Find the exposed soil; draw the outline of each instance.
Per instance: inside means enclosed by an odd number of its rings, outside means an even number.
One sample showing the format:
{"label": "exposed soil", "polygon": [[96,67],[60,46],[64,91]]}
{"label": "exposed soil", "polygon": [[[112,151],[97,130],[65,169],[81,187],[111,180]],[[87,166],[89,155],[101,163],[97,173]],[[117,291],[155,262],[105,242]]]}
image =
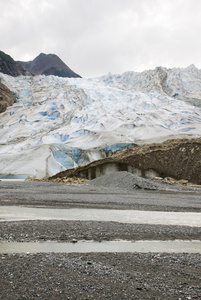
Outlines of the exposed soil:
{"label": "exposed soil", "polygon": [[15,98],[12,93],[5,85],[1,83],[1,79],[0,82],[0,113],[4,112],[5,110],[6,112],[7,107],[13,105],[16,99]]}
{"label": "exposed soil", "polygon": [[156,144],[145,145],[122,151],[119,151],[110,157],[93,162],[85,166],[83,166],[61,172],[49,178],[52,179],[67,177],[73,177],[73,176],[91,179],[96,178],[97,169],[98,167],[99,172],[104,170],[108,165],[113,164],[120,171],[135,171],[137,170],[141,172],[142,176],[145,176],[146,172],[151,171],[159,176],[163,178],[168,177],[172,177],[177,180],[181,180],[183,179],[196,184],[201,184],[201,137],[196,139],[185,139],[169,140],[162,143]]}

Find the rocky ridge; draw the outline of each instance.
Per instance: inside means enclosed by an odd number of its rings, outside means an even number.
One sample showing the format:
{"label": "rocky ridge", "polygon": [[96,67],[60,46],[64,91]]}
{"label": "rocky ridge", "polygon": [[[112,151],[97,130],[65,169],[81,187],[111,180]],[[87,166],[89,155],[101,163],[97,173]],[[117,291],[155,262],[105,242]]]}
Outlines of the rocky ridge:
{"label": "rocky ridge", "polygon": [[26,70],[19,64],[15,61],[14,60],[11,56],[7,54],[2,51],[0,51],[0,72],[8,75],[16,77],[19,76],[24,75],[22,76],[31,75],[30,72],[29,72]]}
{"label": "rocky ridge", "polygon": [[53,54],[47,54],[41,53],[32,61],[25,62],[23,61],[15,61],[11,56],[7,54],[2,51],[0,51],[0,72],[14,77],[21,76],[25,76],[48,75],[54,75],[60,77],[78,77],[80,78],[81,76],[72,71],[57,55]]}

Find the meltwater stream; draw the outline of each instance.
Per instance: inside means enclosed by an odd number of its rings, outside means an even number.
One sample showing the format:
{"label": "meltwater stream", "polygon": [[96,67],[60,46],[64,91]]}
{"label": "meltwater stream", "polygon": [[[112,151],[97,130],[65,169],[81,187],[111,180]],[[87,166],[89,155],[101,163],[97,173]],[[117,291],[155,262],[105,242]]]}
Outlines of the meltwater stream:
{"label": "meltwater stream", "polygon": [[121,240],[123,241],[106,241],[102,242],[88,241],[80,241],[74,244],[72,243],[48,242],[0,242],[0,253],[48,253],[52,252],[57,253],[78,253],[101,252],[115,253],[120,252],[130,252],[151,253],[149,252],[158,253],[201,253],[201,241],[174,240],[174,241],[147,240],[145,241],[142,240],[133,242],[127,241]]}
{"label": "meltwater stream", "polygon": [[0,222],[9,221],[36,220],[61,220],[84,221],[100,221],[111,222],[128,223],[139,224],[172,225],[184,226],[197,227],[201,227],[201,213],[185,212],[172,212],[150,211],[128,210],[99,209],[84,209],[74,208],[70,209],[44,208],[18,207],[20,206],[0,206]]}
{"label": "meltwater stream", "polygon": [[[92,209],[67,209],[37,208],[13,206],[0,206],[0,222],[7,222],[28,220],[51,220],[94,221],[103,221],[108,222],[112,221],[122,223],[167,225],[174,226],[174,225],[196,227],[201,227],[201,213],[183,212],[172,212],[150,211],[128,210]],[[78,241],[77,243],[45,242],[0,242],[0,253],[35,253],[62,252],[66,253],[109,252],[140,252],[145,253],[154,252],[159,253],[163,252],[172,253],[201,253],[201,241],[199,240],[192,241],[186,240],[160,241],[148,240],[145,241],[141,240],[133,242],[121,240],[122,241],[105,241],[101,242],[89,241]]]}

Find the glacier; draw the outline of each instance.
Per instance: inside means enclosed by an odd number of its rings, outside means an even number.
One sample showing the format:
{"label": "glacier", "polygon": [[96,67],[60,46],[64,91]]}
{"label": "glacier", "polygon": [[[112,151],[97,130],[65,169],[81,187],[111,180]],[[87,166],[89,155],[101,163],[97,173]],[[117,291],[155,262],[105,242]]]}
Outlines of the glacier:
{"label": "glacier", "polygon": [[0,122],[0,173],[5,175],[12,174],[24,174],[25,177],[29,175],[40,177],[47,177],[64,170],[86,164],[95,160],[103,158],[115,152],[132,146],[164,141],[171,138],[189,138],[201,136],[201,71],[192,65],[184,69],[180,68],[168,69],[161,67],[139,73],[135,72],[127,72],[120,75],[110,74],[96,78],[64,78],[53,76],[27,76],[13,77],[0,73],[1,80],[13,93],[18,100],[1,115]]}

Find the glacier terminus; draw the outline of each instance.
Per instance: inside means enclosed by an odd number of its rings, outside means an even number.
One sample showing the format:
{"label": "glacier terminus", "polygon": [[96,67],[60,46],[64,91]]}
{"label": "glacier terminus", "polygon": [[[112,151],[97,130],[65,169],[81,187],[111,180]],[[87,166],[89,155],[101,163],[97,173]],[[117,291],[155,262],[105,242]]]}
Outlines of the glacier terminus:
{"label": "glacier terminus", "polygon": [[201,136],[201,71],[192,65],[184,69],[180,68],[167,69],[162,67],[140,73],[134,72],[127,72],[120,75],[109,74],[98,78],[63,78],[50,75],[12,77],[0,72],[0,79],[13,93],[18,100],[1,115],[0,122],[0,169],[2,174],[29,175],[40,177],[45,177],[53,175],[61,171],[91,162],[98,159],[103,158],[117,150],[120,150],[133,145],[139,145],[163,141],[174,138],[189,138]]}

